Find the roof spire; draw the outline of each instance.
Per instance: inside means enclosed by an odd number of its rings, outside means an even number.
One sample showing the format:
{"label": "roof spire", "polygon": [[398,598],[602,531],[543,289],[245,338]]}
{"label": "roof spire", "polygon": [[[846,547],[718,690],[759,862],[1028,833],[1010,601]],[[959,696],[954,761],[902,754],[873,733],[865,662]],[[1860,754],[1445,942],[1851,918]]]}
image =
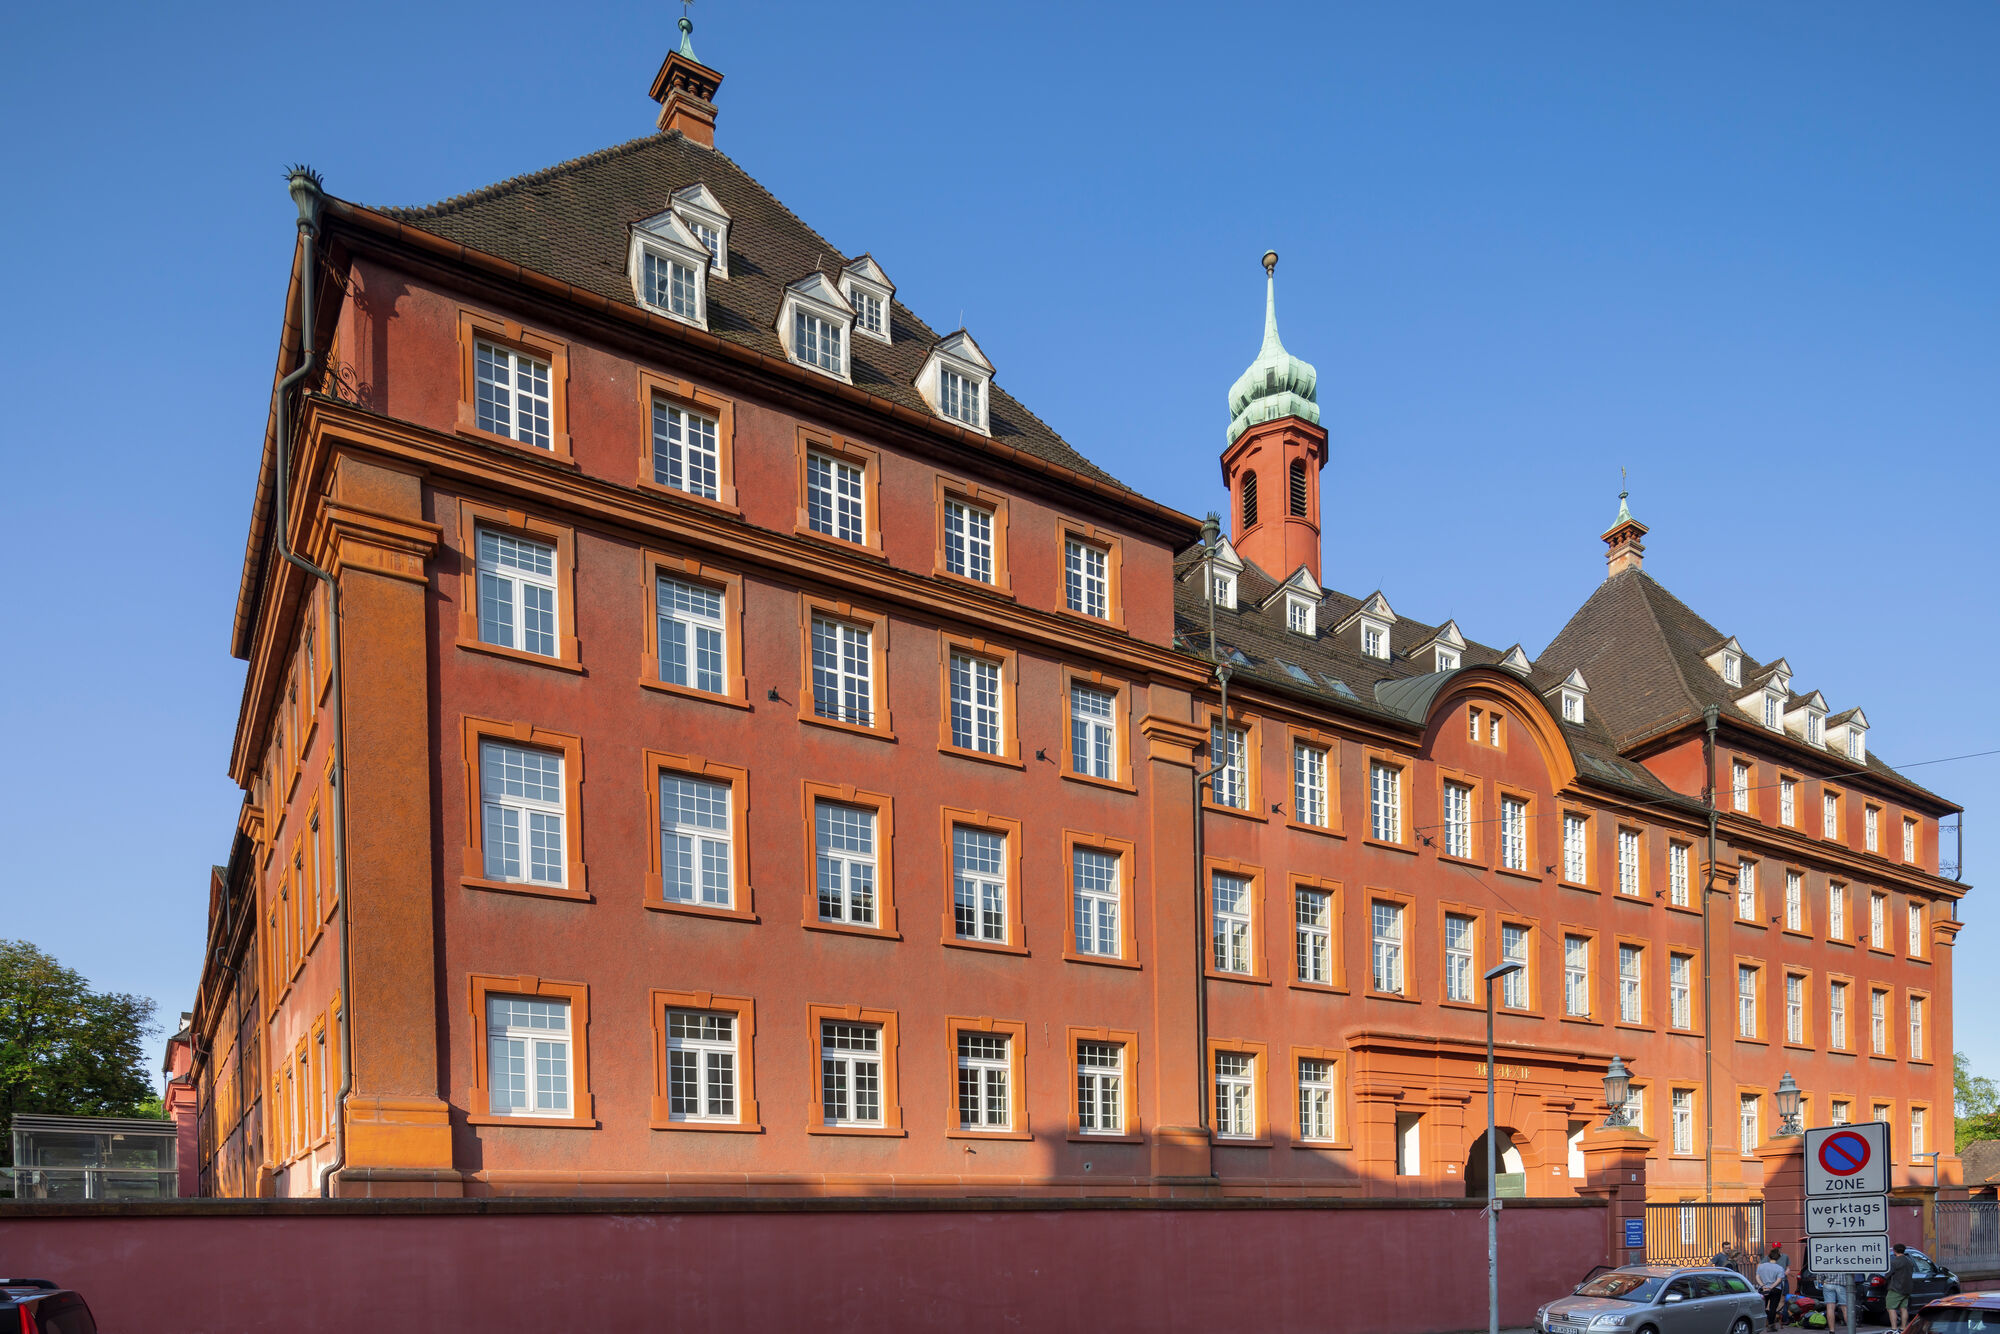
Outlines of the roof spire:
{"label": "roof spire", "polygon": [[[1641,538],[1650,530],[1631,515],[1628,502],[1629,491],[1621,488],[1619,510],[1613,525],[1601,536],[1607,547],[1607,578],[1614,577],[1628,569],[1639,570],[1642,566],[1644,548]],[[1624,478],[1624,469],[1621,468],[1621,482]]]}
{"label": "roof spire", "polygon": [[1226,436],[1232,445],[1251,425],[1293,416],[1317,426],[1320,416],[1316,398],[1316,371],[1313,366],[1286,352],[1278,332],[1275,314],[1275,269],[1279,255],[1272,249],[1261,257],[1267,275],[1266,308],[1263,342],[1259,354],[1233,386],[1228,397],[1232,418]]}
{"label": "roof spire", "polygon": [[682,0],[684,12],[677,22],[680,32],[679,45],[668,53],[653,81],[649,94],[662,105],[657,122],[662,132],[679,133],[705,147],[713,147],[716,112],[714,99],[723,77],[719,72],[703,64],[696,55],[692,43],[693,22],[685,11],[692,0]]}
{"label": "roof spire", "polygon": [[684,13],[677,23],[681,33],[681,40],[678,50],[680,54],[691,60],[699,61],[692,46],[691,37],[693,26],[692,22],[686,11],[692,0],[683,0]]}

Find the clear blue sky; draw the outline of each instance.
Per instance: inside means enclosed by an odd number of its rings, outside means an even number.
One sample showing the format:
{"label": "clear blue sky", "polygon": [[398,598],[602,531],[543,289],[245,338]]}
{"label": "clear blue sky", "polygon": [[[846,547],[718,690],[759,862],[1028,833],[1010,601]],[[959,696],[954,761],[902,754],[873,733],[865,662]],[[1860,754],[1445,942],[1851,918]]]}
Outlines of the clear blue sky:
{"label": "clear blue sky", "polygon": [[[1647,568],[1758,658],[1789,657],[1799,686],[1868,710],[1877,752],[1896,763],[1996,748],[1994,452],[2000,425],[1999,9],[1989,4],[1547,5],[816,4],[702,0],[696,49],[724,73],[718,143],[843,250],[874,252],[908,301],[938,327],[968,324],[1009,389],[1112,472],[1197,515],[1217,504],[1225,390],[1258,347],[1263,249],[1281,250],[1280,315],[1288,346],[1317,365],[1333,457],[1325,487],[1327,580],[1499,645],[1543,646],[1598,581],[1622,464],[1649,535]],[[199,967],[208,865],[226,855],[239,795],[224,773],[243,675],[227,644],[293,234],[280,168],[305,159],[347,199],[426,203],[651,131],[647,83],[673,37],[678,6],[612,3],[580,9],[488,0],[478,5],[18,5],[0,18],[7,291],[4,528],[14,548],[0,706],[15,758],[0,768],[0,934],[31,938],[104,986],[154,995],[168,1018],[189,1004]],[[2000,1076],[2000,971],[1990,964],[1993,885],[1968,903],[1957,978],[1958,1045]],[[1967,879],[1994,881],[2000,757],[1911,770],[1968,807]]]}

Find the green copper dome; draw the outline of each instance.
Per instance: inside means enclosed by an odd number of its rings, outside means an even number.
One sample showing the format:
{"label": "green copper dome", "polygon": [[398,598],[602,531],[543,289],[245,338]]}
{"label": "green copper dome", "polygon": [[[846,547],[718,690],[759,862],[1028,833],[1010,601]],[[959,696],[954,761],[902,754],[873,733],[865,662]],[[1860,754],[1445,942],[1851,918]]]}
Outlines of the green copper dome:
{"label": "green copper dome", "polygon": [[1250,426],[1293,416],[1316,425],[1321,421],[1316,398],[1316,368],[1286,351],[1280,339],[1275,318],[1275,252],[1266,255],[1267,295],[1264,339],[1259,355],[1234,384],[1229,395],[1231,417],[1226,440],[1232,445]]}

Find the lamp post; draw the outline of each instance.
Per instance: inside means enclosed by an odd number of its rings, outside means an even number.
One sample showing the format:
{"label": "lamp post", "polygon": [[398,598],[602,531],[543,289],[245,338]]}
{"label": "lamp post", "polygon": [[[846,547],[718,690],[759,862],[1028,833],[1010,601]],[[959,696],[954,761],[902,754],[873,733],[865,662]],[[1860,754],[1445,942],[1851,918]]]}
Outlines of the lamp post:
{"label": "lamp post", "polygon": [[1780,1123],[1773,1137],[1796,1137],[1803,1135],[1803,1127],[1799,1119],[1801,1093],[1790,1072],[1786,1071],[1783,1075],[1774,1096]]}
{"label": "lamp post", "polygon": [[1497,980],[1524,969],[1525,965],[1520,960],[1500,963],[1484,973],[1486,1021],[1486,1074],[1488,1125],[1486,1136],[1487,1176],[1487,1221],[1489,1334],[1499,1334],[1498,1304],[1497,1227],[1497,1141],[1494,1054],[1494,985]]}
{"label": "lamp post", "polygon": [[1605,1098],[1608,1114],[1602,1125],[1606,1128],[1620,1128],[1629,1126],[1631,1122],[1625,1109],[1629,1101],[1630,1079],[1629,1074],[1621,1059],[1615,1054],[1604,1078]]}

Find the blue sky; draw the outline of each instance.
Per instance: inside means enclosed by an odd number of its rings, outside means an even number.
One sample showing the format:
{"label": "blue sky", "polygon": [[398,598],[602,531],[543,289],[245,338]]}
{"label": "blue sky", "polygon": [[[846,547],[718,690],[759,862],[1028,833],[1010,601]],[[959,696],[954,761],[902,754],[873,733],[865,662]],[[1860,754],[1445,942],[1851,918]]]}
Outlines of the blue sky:
{"label": "blue sky", "polygon": [[[1492,642],[1541,648],[1598,581],[1622,465],[1649,536],[1646,568],[1759,658],[1788,657],[1798,686],[1868,710],[1878,754],[1901,763],[2000,748],[1993,706],[1996,438],[2000,433],[2000,173],[1995,173],[2000,10],[1990,5],[846,5],[703,0],[696,49],[724,73],[718,143],[841,249],[872,252],[931,324],[971,328],[1008,388],[1112,473],[1193,514],[1217,506],[1226,387],[1257,350],[1263,249],[1280,250],[1280,319],[1289,348],[1317,364],[1333,460],[1325,479],[1327,581]],[[489,0],[427,5],[13,6],[0,21],[9,300],[0,343],[11,391],[0,516],[16,550],[0,702],[16,759],[0,769],[0,934],[31,938],[104,986],[154,995],[168,1017],[189,1004],[200,961],[208,864],[225,856],[239,795],[224,773],[243,675],[227,643],[293,230],[280,168],[304,159],[344,198],[425,203],[651,131],[647,82],[673,38],[677,6],[611,3],[580,10]],[[1981,964],[1996,911],[1975,894],[1958,958],[1958,1045],[2000,1076],[2000,969]],[[1967,806],[1966,879],[1990,879],[2000,756],[1910,770]]]}

